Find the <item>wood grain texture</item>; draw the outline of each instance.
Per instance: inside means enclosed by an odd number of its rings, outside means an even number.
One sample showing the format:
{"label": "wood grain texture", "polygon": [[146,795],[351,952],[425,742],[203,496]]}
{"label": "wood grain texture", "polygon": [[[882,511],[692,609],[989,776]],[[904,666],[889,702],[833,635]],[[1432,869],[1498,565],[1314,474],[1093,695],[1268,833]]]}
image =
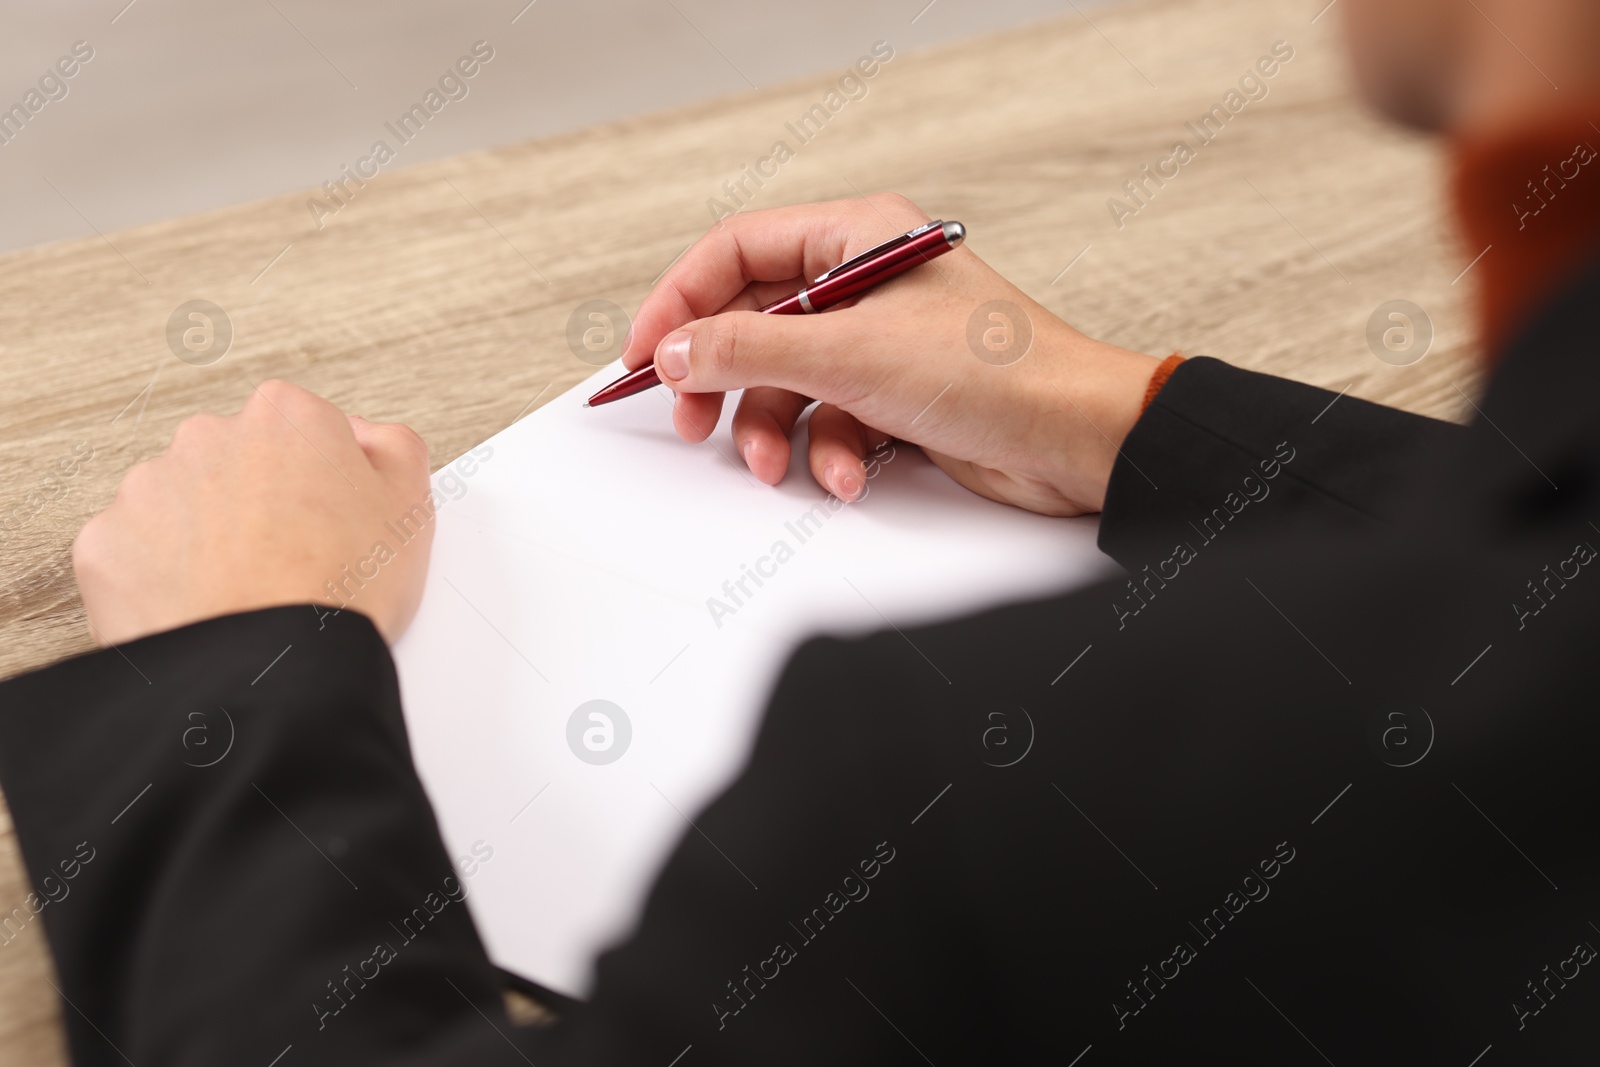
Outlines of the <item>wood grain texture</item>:
{"label": "wood grain texture", "polygon": [[[127,467],[159,452],[180,420],[196,411],[235,411],[261,379],[286,376],[371,419],[408,421],[426,437],[438,466],[592,372],[565,344],[566,319],[580,302],[603,297],[632,310],[661,271],[712,222],[706,201],[786,135],[784,125],[821,100],[836,75],[576,133],[383,174],[318,231],[302,194],[0,257],[0,394],[7,402],[0,438],[0,674],[12,674],[91,647],[70,571],[70,543],[80,524],[109,501]],[[972,248],[1046,306],[1094,336],[1151,353],[1201,353],[1438,416],[1459,416],[1477,382],[1466,280],[1454,281],[1478,251],[1460,248],[1448,231],[1438,148],[1379,126],[1351,97],[1335,12],[1312,22],[1324,0],[1166,0],[1110,10],[923,54],[899,54],[755,195],[755,208],[897,189],[936,215],[966,222]],[[0,1060],[41,1064],[64,1063],[43,933],[36,921],[0,948]],[[1197,143],[1185,126],[1215,105],[1277,40],[1295,49],[1259,101],[1251,101],[1120,229],[1106,202],[1181,139]],[[1410,298],[1430,313],[1437,339],[1421,363],[1395,368],[1374,358],[1364,336],[1370,313],[1389,298]],[[191,367],[168,352],[164,328],[175,307],[197,297],[222,305],[236,330],[231,352],[213,366]],[[0,843],[0,916],[21,904],[29,889],[7,821]],[[68,479],[56,467],[77,448],[94,450]]]}

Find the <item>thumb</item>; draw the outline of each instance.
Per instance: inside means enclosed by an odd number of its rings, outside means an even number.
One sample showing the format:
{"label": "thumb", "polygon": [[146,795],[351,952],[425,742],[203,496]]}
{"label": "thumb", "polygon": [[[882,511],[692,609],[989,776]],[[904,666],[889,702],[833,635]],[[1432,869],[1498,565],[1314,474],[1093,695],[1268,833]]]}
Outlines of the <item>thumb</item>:
{"label": "thumb", "polygon": [[760,386],[783,388],[819,400],[842,404],[871,390],[865,376],[881,374],[884,368],[859,359],[855,314],[850,309],[819,315],[777,315],[748,311],[730,312],[698,320],[666,336],[655,349],[656,370],[664,383],[678,392],[715,393]]}

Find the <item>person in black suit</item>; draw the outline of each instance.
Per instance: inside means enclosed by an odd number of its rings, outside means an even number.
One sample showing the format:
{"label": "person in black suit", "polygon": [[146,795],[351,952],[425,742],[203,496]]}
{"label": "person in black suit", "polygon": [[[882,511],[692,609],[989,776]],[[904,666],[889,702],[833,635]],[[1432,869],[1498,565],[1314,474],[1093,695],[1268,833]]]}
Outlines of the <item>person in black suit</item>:
{"label": "person in black suit", "polygon": [[[1464,428],[1202,359],[1158,360],[1083,339],[962,249],[835,314],[785,321],[746,310],[923,214],[895,197],[728,218],[670,271],[638,312],[628,365],[653,359],[676,392],[679,431],[702,438],[725,389],[746,389],[734,435],[753,472],[778,478],[795,418],[812,398],[811,469],[845,500],[861,493],[861,457],[887,437],[916,443],[972,490],[1052,515],[1104,509],[1100,543],[1128,572],[1107,583],[910,631],[807,642],[782,672],[747,767],[672,853],[631,936],[600,959],[595,994],[544,1028],[514,1026],[462,899],[472,858],[447,856],[411,761],[387,645],[415,611],[427,537],[386,561],[349,611],[333,612],[323,582],[369,550],[372,529],[426,494],[427,451],[409,430],[351,419],[293,385],[265,383],[237,416],[186,421],[166,455],[131,470],[115,502],[80,535],[73,557],[91,626],[107,648],[0,685],[0,774],[36,893],[4,923],[7,941],[37,915],[48,931],[77,1064],[384,1064],[1033,1063],[1591,1063],[1600,986],[1594,642],[1600,631],[1600,366],[1600,218],[1583,107],[1556,109],[1542,76],[1559,80],[1562,101],[1595,100],[1600,15],[1580,2],[1345,0],[1363,86],[1391,116],[1456,136],[1455,201],[1476,249],[1493,378]],[[966,350],[966,318],[990,299],[1023,308],[1035,334],[1029,358],[1002,368]],[[222,707],[237,731],[223,759],[204,745]],[[1505,46],[1507,35],[1540,59],[1539,75]]]}

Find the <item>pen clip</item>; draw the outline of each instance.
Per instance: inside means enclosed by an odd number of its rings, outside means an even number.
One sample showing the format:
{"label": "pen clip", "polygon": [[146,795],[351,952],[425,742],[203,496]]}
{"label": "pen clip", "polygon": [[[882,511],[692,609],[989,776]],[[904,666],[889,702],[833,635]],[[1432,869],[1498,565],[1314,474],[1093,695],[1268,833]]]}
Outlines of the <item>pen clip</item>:
{"label": "pen clip", "polygon": [[945,225],[942,221],[936,220],[893,238],[869,249],[818,276],[811,284],[820,283],[835,275],[862,264],[893,248],[897,247],[933,229]]}

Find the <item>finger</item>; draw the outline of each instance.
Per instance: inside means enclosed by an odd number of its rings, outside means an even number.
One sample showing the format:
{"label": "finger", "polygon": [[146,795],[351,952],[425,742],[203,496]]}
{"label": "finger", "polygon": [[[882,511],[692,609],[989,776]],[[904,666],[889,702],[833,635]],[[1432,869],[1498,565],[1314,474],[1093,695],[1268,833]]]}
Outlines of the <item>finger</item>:
{"label": "finger", "polygon": [[[686,440],[697,443],[706,439],[719,421],[723,402],[722,393],[709,394],[686,394],[674,398],[674,425],[677,432]],[[756,282],[749,285],[728,306],[729,310],[753,310],[793,293],[802,283],[796,279],[782,282]],[[632,348],[623,357],[624,365],[631,370],[651,361],[654,352],[640,348]]]}
{"label": "finger", "polygon": [[836,205],[811,205],[743,213],[723,220],[691,246],[654,287],[635,315],[628,351],[652,352],[662,337],[678,326],[720,311],[752,282],[771,282],[811,276],[829,268],[818,265],[841,257],[847,235]]}
{"label": "finger", "polygon": [[750,470],[764,483],[775,485],[787,474],[791,454],[790,435],[799,416],[811,401],[806,397],[790,391],[768,387],[755,387],[745,390],[733,419],[732,430],[735,443]]}
{"label": "finger", "polygon": [[861,340],[856,310],[842,310],[814,316],[769,315],[741,310],[700,320],[669,335],[655,351],[657,372],[668,386],[681,393],[713,393],[759,386],[771,386],[846,406],[873,390],[892,369],[887,359],[863,360],[858,353]]}
{"label": "finger", "polygon": [[889,440],[889,436],[865,426],[853,416],[833,405],[823,403],[813,412],[809,424],[808,460],[811,473],[824,489],[846,502],[855,501],[865,494],[866,483],[865,460],[869,453]]}
{"label": "finger", "polygon": [[724,400],[723,392],[708,393],[680,393],[674,397],[673,420],[675,429],[684,440],[695,443],[706,440],[715,429],[720,419]]}
{"label": "finger", "polygon": [[400,423],[383,423],[371,422],[360,416],[347,416],[348,424],[358,444],[375,470],[386,479],[413,490],[427,481],[429,463],[429,452],[425,441],[410,427]]}
{"label": "finger", "polygon": [[[751,282],[737,295],[722,307],[714,309],[713,314],[739,310],[755,310],[793,295],[806,284],[806,279],[797,277],[781,281],[765,281]],[[650,362],[653,356],[653,349],[632,343],[636,332],[630,328],[622,359],[625,367],[632,370]]]}
{"label": "finger", "polygon": [[721,311],[752,282],[771,282],[815,277],[853,255],[928,219],[906,198],[888,195],[863,199],[744,212],[724,219],[685,252],[654,287],[635,317],[627,355],[637,359],[635,366],[645,361],[636,354],[653,352],[663,337],[682,325]]}

